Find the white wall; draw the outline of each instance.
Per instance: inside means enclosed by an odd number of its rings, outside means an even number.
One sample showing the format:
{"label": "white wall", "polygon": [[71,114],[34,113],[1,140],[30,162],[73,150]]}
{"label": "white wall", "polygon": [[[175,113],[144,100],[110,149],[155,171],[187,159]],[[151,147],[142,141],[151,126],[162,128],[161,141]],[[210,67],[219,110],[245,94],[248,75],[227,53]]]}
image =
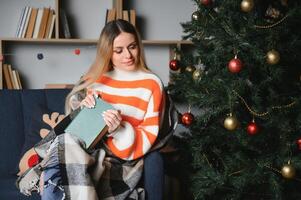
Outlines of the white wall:
{"label": "white wall", "polygon": [[[43,88],[46,83],[73,83],[85,72],[92,62],[95,55],[95,45],[57,44],[46,44],[9,42],[4,45],[5,61],[9,63],[20,72],[21,78],[27,88]],[[137,13],[137,18],[138,26],[142,33],[143,39],[152,40],[180,40],[183,34],[180,23],[190,20],[191,15],[194,9],[193,0],[124,0],[124,6],[128,9],[135,9]],[[112,6],[112,1],[108,0],[61,0],[62,6],[65,10],[70,24],[71,34],[74,38],[97,39],[101,29],[104,25],[105,19],[105,11]],[[0,0],[0,37],[14,37],[15,35],[22,8],[26,6],[43,7],[54,7],[54,0]],[[145,45],[145,52],[148,65],[162,80],[166,86],[168,82],[169,72],[169,45]],[[73,53],[76,48],[81,48],[81,54],[77,56]],[[44,59],[38,61],[37,56],[38,53],[43,53]]]}

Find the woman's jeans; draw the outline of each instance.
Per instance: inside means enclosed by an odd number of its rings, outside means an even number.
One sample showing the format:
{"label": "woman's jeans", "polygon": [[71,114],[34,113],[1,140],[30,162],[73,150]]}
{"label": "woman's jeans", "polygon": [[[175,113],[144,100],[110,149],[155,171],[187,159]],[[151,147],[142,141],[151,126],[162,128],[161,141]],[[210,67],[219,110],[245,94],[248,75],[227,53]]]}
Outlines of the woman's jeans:
{"label": "woman's jeans", "polygon": [[162,200],[163,198],[164,184],[164,173],[163,158],[159,151],[155,151],[146,155],[144,161],[144,187],[146,194],[146,199],[149,200]]}

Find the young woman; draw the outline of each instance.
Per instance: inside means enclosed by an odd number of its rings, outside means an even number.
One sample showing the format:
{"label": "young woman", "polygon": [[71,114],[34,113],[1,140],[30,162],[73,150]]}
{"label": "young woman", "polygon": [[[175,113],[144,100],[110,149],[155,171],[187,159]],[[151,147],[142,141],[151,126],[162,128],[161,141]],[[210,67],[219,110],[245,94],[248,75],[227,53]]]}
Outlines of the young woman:
{"label": "young woman", "polygon": [[[89,70],[81,79],[78,85],[76,85],[66,99],[66,114],[79,107],[93,108],[95,104],[95,96],[99,96],[104,100],[113,105],[114,110],[108,110],[103,113],[104,120],[109,128],[107,137],[104,144],[106,152],[126,162],[130,162],[142,158],[152,147],[155,142],[159,132],[160,116],[163,104],[163,86],[160,80],[156,75],[149,71],[146,65],[140,37],[135,27],[128,22],[123,20],[115,20],[105,25],[100,36],[98,43],[96,58]],[[163,179],[162,158],[156,153],[151,153],[154,155],[145,160],[145,164],[153,167],[148,167],[152,172],[145,171],[145,177],[151,177],[145,179],[145,185],[157,189],[154,191],[149,191],[147,195],[149,199],[162,199]],[[59,185],[60,180],[58,174],[59,169],[52,166],[45,170],[44,175],[44,190],[42,194],[42,199],[63,198],[63,190]],[[78,92],[86,90],[86,96],[82,99],[78,98]]]}

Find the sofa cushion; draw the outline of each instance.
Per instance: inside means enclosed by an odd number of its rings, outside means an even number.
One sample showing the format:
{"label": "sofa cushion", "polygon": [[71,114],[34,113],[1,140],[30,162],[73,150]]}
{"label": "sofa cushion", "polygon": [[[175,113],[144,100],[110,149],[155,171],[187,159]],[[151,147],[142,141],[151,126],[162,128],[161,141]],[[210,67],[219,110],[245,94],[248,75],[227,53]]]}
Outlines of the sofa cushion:
{"label": "sofa cushion", "polygon": [[32,119],[30,120],[29,131],[25,137],[25,141],[21,155],[23,156],[20,160],[19,166],[19,170],[18,174],[21,174],[25,172],[28,168],[33,166],[38,163],[39,159],[36,153],[32,147],[48,134],[51,129],[60,121],[63,119],[64,115],[61,114],[57,112],[54,112],[48,109],[44,106],[40,105],[40,106],[35,107],[33,111],[32,112]]}
{"label": "sofa cushion", "polygon": [[24,127],[25,143],[24,143],[18,170],[21,174],[27,169],[36,163],[37,157],[32,147],[48,134],[49,130],[60,120],[62,119],[62,115],[61,115],[64,111],[64,106],[65,98],[70,90],[66,89],[50,89],[48,90],[42,89],[38,90],[28,90],[22,94],[23,109],[24,117]]}
{"label": "sofa cushion", "polygon": [[0,143],[0,157],[3,158],[0,164],[0,178],[8,174],[14,173],[15,169],[19,162],[20,157],[19,157],[24,141],[23,120],[23,116],[20,91],[15,90],[0,90],[0,111],[1,115],[0,116],[0,134],[1,138]]}

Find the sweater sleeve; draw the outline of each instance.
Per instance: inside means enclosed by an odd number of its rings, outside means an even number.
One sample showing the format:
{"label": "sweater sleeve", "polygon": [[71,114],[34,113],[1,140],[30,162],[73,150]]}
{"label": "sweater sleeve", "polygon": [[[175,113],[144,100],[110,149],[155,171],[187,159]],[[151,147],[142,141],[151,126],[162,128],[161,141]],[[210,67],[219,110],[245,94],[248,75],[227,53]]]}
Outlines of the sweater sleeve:
{"label": "sweater sleeve", "polygon": [[115,131],[111,135],[107,140],[107,144],[112,152],[117,156],[121,158],[126,160],[130,160],[138,158],[142,156],[147,153],[154,143],[158,135],[159,129],[160,118],[162,99],[162,86],[158,85],[153,91],[148,102],[146,112],[142,121],[134,120],[127,116],[122,115],[123,120],[121,126]]}

